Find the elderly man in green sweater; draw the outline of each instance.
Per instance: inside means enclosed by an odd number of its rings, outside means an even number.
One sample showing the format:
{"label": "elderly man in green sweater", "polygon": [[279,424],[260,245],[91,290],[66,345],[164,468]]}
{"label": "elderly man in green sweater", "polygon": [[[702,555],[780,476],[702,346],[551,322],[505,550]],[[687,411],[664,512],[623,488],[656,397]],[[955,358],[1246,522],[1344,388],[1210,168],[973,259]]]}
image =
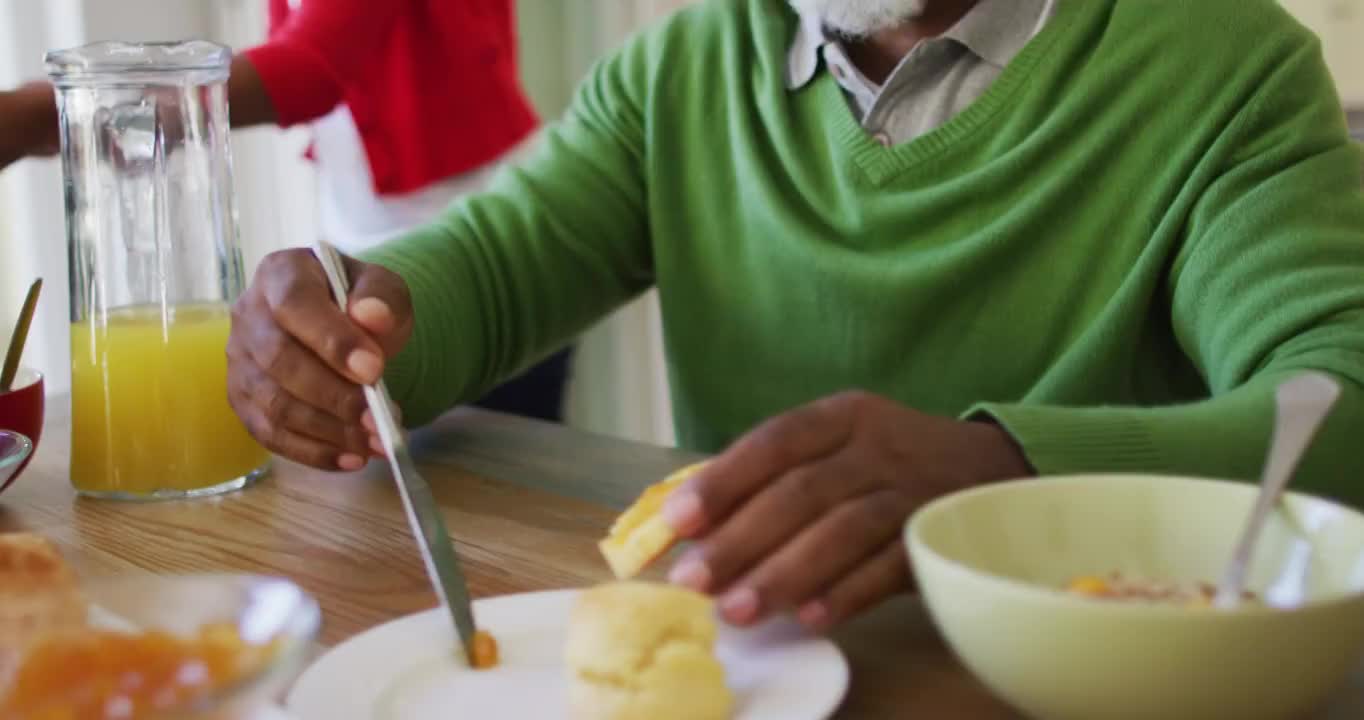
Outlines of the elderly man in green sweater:
{"label": "elderly man in green sweater", "polygon": [[680,443],[718,457],[669,501],[665,517],[694,543],[673,568],[673,580],[716,595],[724,618],[742,625],[788,610],[813,628],[827,628],[909,586],[911,572],[897,535],[910,512],[945,492],[1037,473],[1143,471],[1253,478],[1265,454],[1275,385],[1308,368],[1332,373],[1345,388],[1335,413],[1303,466],[1298,486],[1360,504],[1364,495],[1364,181],[1316,39],[1271,0],[709,0],[636,37],[596,68],[528,163],[505,173],[488,193],[459,202],[439,223],[348,265],[355,287],[346,313],[332,306],[319,265],[305,252],[271,255],[237,306],[229,349],[231,402],[255,436],[276,452],[324,468],[359,468],[373,439],[357,385],[386,377],[410,424],[420,424],[522,369],[651,286],[660,289]]}

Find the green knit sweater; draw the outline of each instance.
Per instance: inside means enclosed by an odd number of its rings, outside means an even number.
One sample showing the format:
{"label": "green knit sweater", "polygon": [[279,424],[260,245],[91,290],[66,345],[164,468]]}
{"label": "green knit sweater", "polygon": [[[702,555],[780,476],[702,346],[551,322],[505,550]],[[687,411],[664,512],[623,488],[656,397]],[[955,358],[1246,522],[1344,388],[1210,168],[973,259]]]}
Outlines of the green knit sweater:
{"label": "green knit sweater", "polygon": [[797,92],[786,89],[782,73],[796,21],[785,0],[713,0],[679,13],[599,64],[528,163],[500,175],[489,192],[457,203],[442,221],[369,255],[407,280],[416,306],[416,335],[387,373],[395,396],[416,423],[473,397],[552,350],[652,285],[660,290],[679,442],[697,450],[716,451],[764,418],[841,389],[864,388],[926,412],[954,416],[993,415],[1014,435],[1038,472],[1153,471],[1237,478],[1255,477],[1266,453],[1275,384],[1308,367],[1330,371],[1346,386],[1338,408],[1304,467],[1298,487],[1364,504],[1364,158],[1348,140],[1345,120],[1315,38],[1270,0],[1068,0],[981,99],[934,133],[885,149],[861,130],[835,82],[826,74]]}

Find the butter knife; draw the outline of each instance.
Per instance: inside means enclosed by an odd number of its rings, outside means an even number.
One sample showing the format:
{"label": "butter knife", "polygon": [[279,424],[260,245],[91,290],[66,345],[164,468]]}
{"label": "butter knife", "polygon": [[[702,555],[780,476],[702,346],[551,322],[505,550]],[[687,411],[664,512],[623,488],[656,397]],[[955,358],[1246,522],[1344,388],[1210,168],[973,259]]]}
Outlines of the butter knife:
{"label": "butter knife", "polygon": [[[372,386],[365,386],[363,390],[405,508],[409,523],[417,540],[430,579],[443,605],[450,614],[469,663],[473,665],[473,642],[476,628],[466,581],[461,571],[459,561],[429,487],[417,470],[407,447],[406,441],[391,411],[392,402],[384,383],[381,379]],[[344,312],[348,306],[349,281],[339,252],[327,241],[319,239],[314,248],[326,274],[335,299]]]}

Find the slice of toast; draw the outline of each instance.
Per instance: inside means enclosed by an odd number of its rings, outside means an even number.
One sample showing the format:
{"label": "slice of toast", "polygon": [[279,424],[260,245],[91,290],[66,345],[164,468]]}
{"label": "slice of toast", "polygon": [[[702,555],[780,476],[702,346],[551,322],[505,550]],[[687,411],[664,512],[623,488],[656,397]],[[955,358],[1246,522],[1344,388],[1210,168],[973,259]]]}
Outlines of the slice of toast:
{"label": "slice of toast", "polygon": [[599,548],[617,579],[632,579],[656,559],[666,553],[679,539],[660,515],[661,508],[670,494],[701,469],[705,463],[698,463],[680,469],[660,482],[648,487],[635,502],[621,514],[613,524],[606,538],[599,542]]}

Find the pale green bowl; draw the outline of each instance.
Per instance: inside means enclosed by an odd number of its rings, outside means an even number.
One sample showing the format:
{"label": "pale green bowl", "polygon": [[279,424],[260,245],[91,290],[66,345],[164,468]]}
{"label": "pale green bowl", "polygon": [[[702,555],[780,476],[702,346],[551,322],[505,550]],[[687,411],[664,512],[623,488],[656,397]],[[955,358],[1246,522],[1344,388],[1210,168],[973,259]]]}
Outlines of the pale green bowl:
{"label": "pale green bowl", "polygon": [[1245,607],[1228,611],[1098,601],[1061,591],[1074,575],[1120,572],[1179,581],[1217,581],[1254,499],[1256,487],[1238,483],[1149,476],[1072,476],[1010,482],[953,494],[925,506],[907,523],[906,538],[915,573],[928,609],[954,652],[991,689],[1031,717],[1047,720],[1220,719],[1301,718],[1323,706],[1364,656],[1364,515],[1337,504],[1292,494],[1266,528],[1250,576],[1250,586],[1276,608]]}

